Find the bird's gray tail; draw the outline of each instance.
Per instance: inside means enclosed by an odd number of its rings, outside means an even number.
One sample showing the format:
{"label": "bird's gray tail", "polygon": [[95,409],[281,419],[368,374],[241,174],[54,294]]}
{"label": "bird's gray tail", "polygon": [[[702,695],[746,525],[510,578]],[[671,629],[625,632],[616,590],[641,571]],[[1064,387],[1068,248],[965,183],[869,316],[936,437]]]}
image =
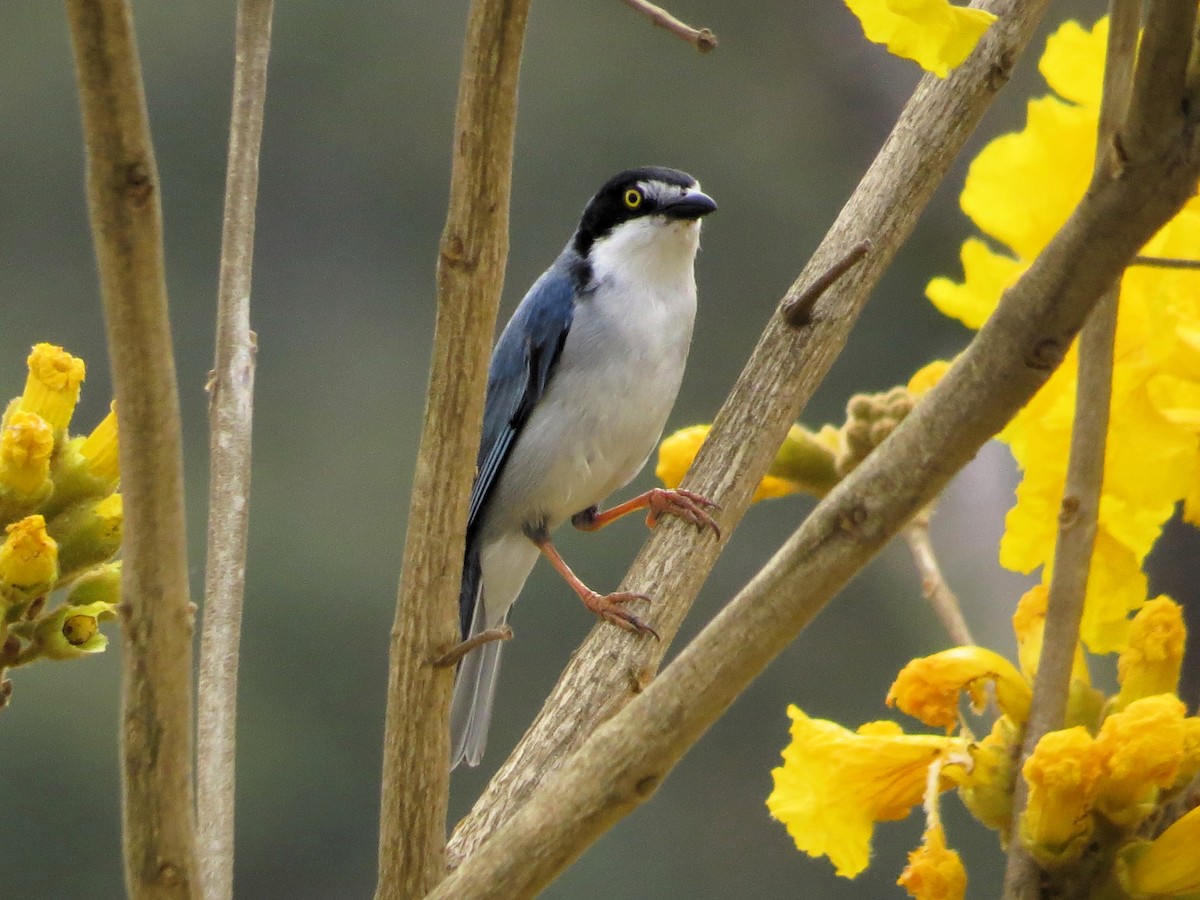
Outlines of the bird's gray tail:
{"label": "bird's gray tail", "polygon": [[[499,668],[500,656],[504,641],[491,641],[472,651],[460,662],[456,677],[451,712],[451,768],[465,760],[471,766],[479,765],[485,748]],[[497,622],[489,622],[486,615],[478,549],[468,545],[465,561],[460,598],[460,611],[463,639],[472,637],[489,628],[498,627],[504,623],[507,613]]]}

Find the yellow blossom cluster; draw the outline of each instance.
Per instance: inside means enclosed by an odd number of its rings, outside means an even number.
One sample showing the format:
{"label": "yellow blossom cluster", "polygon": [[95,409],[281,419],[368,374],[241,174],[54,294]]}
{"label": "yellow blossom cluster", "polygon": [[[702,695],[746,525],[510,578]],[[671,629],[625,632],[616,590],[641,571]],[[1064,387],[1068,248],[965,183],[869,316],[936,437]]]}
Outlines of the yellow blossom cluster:
{"label": "yellow blossom cluster", "polygon": [[[814,856],[827,856],[842,876],[853,877],[867,867],[874,823],[902,818],[924,798],[927,810],[936,809],[936,793],[955,787],[974,816],[1009,841],[1013,764],[1028,716],[1036,663],[1025,673],[990,649],[961,646],[910,662],[896,677],[887,702],[929,725],[946,728],[949,734],[905,734],[896,722],[876,721],[853,731],[790,707],[792,741],[783,752],[784,764],[773,772],[775,787],[766,805],[787,827],[800,849]],[[1151,843],[1139,837],[1143,829],[1200,774],[1200,717],[1190,716],[1175,692],[1182,660],[1184,629],[1181,608],[1166,597],[1147,602],[1132,622],[1133,639],[1120,656],[1122,692],[1106,699],[1088,683],[1086,665],[1077,671],[1068,709],[1069,727],[1045,735],[1020,771],[1029,789],[1027,806],[1020,819],[1018,839],[1045,867],[1058,868],[1071,864],[1104,839],[1116,864],[1098,877],[1122,884],[1130,897],[1176,895],[1163,884],[1200,885],[1200,855],[1174,861],[1164,873],[1159,840],[1182,847],[1181,831],[1167,832]],[[914,852],[901,880],[917,898],[963,897],[965,878],[935,813],[921,848]],[[1013,619],[1022,660],[1041,645],[1045,605],[1044,590],[1037,586],[1023,598]],[[964,695],[981,710],[987,685],[1000,712],[988,736],[977,741],[962,724],[960,702]],[[1180,829],[1194,839],[1200,835],[1200,822],[1190,815],[1180,819]]]}
{"label": "yellow blossom cluster", "polygon": [[[872,722],[853,731],[790,706],[791,736],[767,804],[805,853],[828,857],[840,875],[852,878],[867,866],[874,823],[900,818],[923,800],[928,826],[899,883],[922,900],[954,900],[965,895],[966,873],[947,840],[938,813],[939,794],[953,788],[975,818],[998,833],[1003,847],[1017,840],[1047,872],[1082,872],[1095,895],[1147,899],[1200,893],[1200,808],[1188,809],[1200,771],[1200,721],[1176,695],[1186,635],[1180,607],[1167,597],[1150,598],[1142,565],[1168,519],[1181,504],[1187,521],[1200,525],[1200,277],[1193,269],[1137,265],[1121,281],[1105,476],[1080,643],[1076,646],[1063,728],[1046,734],[1017,769],[1043,642],[1048,592],[1075,405],[1077,357],[1073,347],[1063,365],[999,437],[1012,449],[1023,475],[1000,548],[1000,563],[1025,574],[1041,567],[1043,580],[1019,601],[1012,619],[1017,641],[1016,664],[984,647],[958,647],[913,661],[898,673],[886,702],[945,734],[905,734],[894,721]],[[1069,22],[1050,37],[1040,68],[1055,94],[1030,102],[1026,129],[989,143],[970,167],[961,205],[989,240],[969,239],[961,249],[965,280],[933,279],[926,293],[940,310],[978,329],[995,308],[1002,293],[1036,257],[1084,194],[1092,170],[1108,25],[1103,19],[1090,30]],[[753,499],[803,492],[821,497],[903,417],[888,412],[889,394],[851,400],[846,425],[812,432],[795,425]],[[1200,242],[1200,194],[1144,247],[1143,256],[1194,261]],[[663,441],[657,472],[669,486],[679,484],[708,432],[697,425]],[[1087,654],[1117,654],[1117,690],[1102,691],[1090,679]],[[911,406],[950,366],[938,361],[916,373],[902,392]],[[987,735],[978,739],[966,725],[962,700],[977,714],[990,705],[995,715]],[[1027,807],[1013,823],[1013,787],[1020,778],[1028,789]],[[849,5],[914,11],[929,5],[919,0]]]}
{"label": "yellow blossom cluster", "polygon": [[[1200,523],[1200,273],[1137,265],[1128,270],[1121,284],[1110,419],[1098,534],[1089,579],[1082,637],[1092,651],[1110,652],[1122,646],[1128,616],[1148,596],[1142,561],[1181,500],[1188,520]],[[961,200],[964,211],[990,240],[971,238],[962,247],[963,283],[939,277],[929,284],[927,294],[940,311],[978,329],[995,308],[1004,289],[1027,268],[1081,199],[1092,172],[1108,24],[1103,18],[1089,30],[1069,21],[1050,37],[1039,68],[1055,93],[1029,102],[1026,128],[989,143],[970,166]],[[1002,566],[1027,574],[1040,566],[1047,582],[1052,571],[1058,509],[1062,497],[1075,404],[1077,356],[1073,347],[1064,363],[1002,433],[1022,471],[1016,504],[1009,513],[999,555]],[[1142,250],[1145,256],[1195,259],[1200,245],[1200,197],[1194,197]]]}
{"label": "yellow blossom cluster", "polygon": [[[123,514],[118,482],[116,410],[112,410],[88,436],[71,437],[68,430],[85,375],[85,363],[55,345],[35,344],[28,359],[29,371],[23,393],[10,402],[0,420],[0,527],[4,536],[0,546],[0,706],[7,697],[2,678],[4,670],[39,659],[67,659],[102,651],[108,643],[97,622],[114,617],[119,593],[119,563],[111,562],[121,545]],[[70,592],[58,608],[47,610],[49,595],[60,588]]]}

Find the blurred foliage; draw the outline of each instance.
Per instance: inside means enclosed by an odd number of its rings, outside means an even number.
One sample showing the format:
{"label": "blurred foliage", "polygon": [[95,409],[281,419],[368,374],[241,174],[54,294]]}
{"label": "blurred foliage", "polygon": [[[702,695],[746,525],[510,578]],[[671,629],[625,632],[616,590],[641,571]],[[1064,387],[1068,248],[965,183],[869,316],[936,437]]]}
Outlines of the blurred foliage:
{"label": "blurred foliage", "polygon": [[[298,0],[277,6],[267,105],[252,319],[259,338],[254,476],[241,693],[236,891],[242,897],[364,897],[373,889],[386,653],[431,342],[434,266],[448,188],[450,140],[466,4],[329,3]],[[625,166],[660,162],[690,171],[718,201],[697,266],[701,305],[689,371],[668,430],[713,417],[772,309],[863,173],[919,75],[869,42],[842,3],[782,3],[756,9],[710,0],[672,3],[676,16],[716,31],[721,47],[703,56],[610,0],[534,4],[526,43],[513,190],[511,254],[502,317],[561,248],[594,187]],[[894,673],[907,659],[945,646],[902,548],[893,548],[866,571],[698,744],[650,803],[619,825],[546,893],[547,898],[656,897],[802,896],[899,896],[892,882],[921,827],[912,819],[877,843],[877,865],[851,884],[800,854],[763,805],[788,731],[787,703],[852,724],[872,717]],[[82,153],[68,37],[60,6],[10,2],[0,15],[0,359],[10,373],[38,339],[65,345],[93,362],[79,416],[95,422],[106,412],[103,330],[84,202]],[[198,600],[202,581],[207,429],[204,381],[210,365],[232,58],[233,1],[209,4],[137,4],[136,15],[163,191],[168,273],[185,423],[193,585]],[[122,894],[116,751],[119,641],[79,679],[77,666],[41,666],[22,674],[21,699],[0,722],[0,834],[6,895],[27,898],[110,898]],[[806,419],[837,419],[850,394],[896,385],[930,358],[951,356],[969,337],[922,299],[930,275],[959,273],[957,251],[968,226],[955,205],[966,163],[957,167],[884,280]],[[980,640],[1003,647],[1013,600],[1026,582],[998,569],[994,554],[1014,481],[1006,451],[991,445],[949,490],[933,527],[947,573]],[[451,815],[462,814],[534,714],[592,620],[551,572],[536,570],[516,610],[488,756],[480,770],[454,774]],[[809,508],[791,497],[755,508],[738,531],[680,637],[684,641],[758,568]],[[645,534],[634,524],[597,535],[562,534],[560,547],[588,583],[616,586]],[[1029,55],[987,118],[975,143],[1021,124],[1026,96],[1042,89]],[[957,838],[980,896],[994,893],[1001,863],[981,828],[976,851]],[[62,867],[58,849],[68,836],[88,835],[88,864]],[[1097,18],[1105,3],[1054,2],[1046,30],[1071,14]],[[949,807],[947,828],[970,832]],[[1196,586],[1163,588],[1184,599]],[[655,483],[647,470],[630,490]]]}

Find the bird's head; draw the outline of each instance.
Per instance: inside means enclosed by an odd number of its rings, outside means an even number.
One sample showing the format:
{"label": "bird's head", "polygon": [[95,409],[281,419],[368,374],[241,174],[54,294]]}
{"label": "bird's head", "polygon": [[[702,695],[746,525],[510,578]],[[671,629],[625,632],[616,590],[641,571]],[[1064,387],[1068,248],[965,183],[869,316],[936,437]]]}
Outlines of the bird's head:
{"label": "bird's head", "polygon": [[582,259],[594,262],[601,256],[631,259],[642,256],[649,265],[658,257],[663,264],[678,263],[690,266],[698,247],[700,219],[716,209],[715,201],[700,190],[697,180],[682,171],[661,167],[642,167],[621,172],[606,182],[587,204],[573,240],[574,248]]}

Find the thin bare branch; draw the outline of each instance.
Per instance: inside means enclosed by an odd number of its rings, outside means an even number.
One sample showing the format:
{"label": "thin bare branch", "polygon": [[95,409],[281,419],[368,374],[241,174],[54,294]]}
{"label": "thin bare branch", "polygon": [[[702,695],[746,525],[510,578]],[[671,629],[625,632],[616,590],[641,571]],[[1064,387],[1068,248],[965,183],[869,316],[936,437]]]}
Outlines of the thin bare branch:
{"label": "thin bare branch", "polygon": [[803,328],[811,323],[814,308],[816,303],[829,287],[842,277],[868,253],[871,248],[871,241],[863,240],[849,249],[847,253],[799,294],[789,299],[783,304],[781,312],[786,322],[793,328]]}
{"label": "thin bare branch", "polygon": [[929,392],[883,444],[835,487],[776,555],[656,680],[601,726],[555,770],[545,775],[527,801],[432,894],[430,900],[516,900],[533,896],[617,820],[651,796],[684,752],[853,575],[945,487],[949,480],[1046,382],[1103,292],[1117,279],[1130,258],[1191,196],[1200,173],[1200,144],[1190,130],[1176,127],[1183,115],[1177,108],[1175,120],[1163,120],[1174,140],[1154,139],[1154,150],[1132,156],[1120,179],[1097,178],[1073,214],[1021,278],[1005,294],[996,311],[938,385]]}
{"label": "thin bare branch", "polygon": [[252,421],[256,340],[250,325],[253,249],[260,151],[274,0],[239,0],[236,16],[234,78],[217,308],[214,370],[210,378],[210,472],[207,552],[198,695],[197,811],[200,870],[205,900],[229,900],[233,889],[235,786],[235,747],[238,659],[245,577],[251,467]]}
{"label": "thin bare branch", "polygon": [[391,637],[381,805],[377,900],[423,897],[444,875],[450,751],[448,725],[453,669],[433,666],[430,658],[459,639],[457,610],[469,494],[479,442],[488,359],[505,269],[518,78],[529,0],[473,0],[470,8],[456,116],[449,210],[441,241],[437,277],[437,313],[429,388],[409,514],[402,573]]}
{"label": "thin bare branch", "polygon": [[910,550],[916,569],[922,580],[923,593],[952,641],[956,646],[970,646],[975,644],[962,612],[958,599],[945,580],[934,550],[930,533],[930,522],[931,510],[926,508],[913,518],[901,533]]}
{"label": "thin bare branch", "polygon": [[1139,255],[1134,257],[1130,264],[1132,266],[1156,267],[1158,268],[1192,270],[1200,270],[1200,260],[1143,256]]}
{"label": "thin bare branch", "polygon": [[[1043,645],[1017,772],[1044,735],[1063,726],[1098,524],[1110,406],[1119,290],[1119,279],[1103,294],[1082,330],[1080,337],[1075,413],[1054,558],[1054,570],[1049,588]],[[1116,0],[1112,4],[1094,178],[1108,181],[1119,177],[1125,165],[1117,138],[1128,108],[1133,81],[1141,9],[1138,1]],[[1034,900],[1042,895],[1038,865],[1018,841],[1011,841],[1005,876],[1005,898]],[[1028,785],[1023,777],[1016,777],[1013,788],[1013,815],[1010,833],[1017,834],[1028,796]],[[1148,120],[1163,124],[1156,116]]]}
{"label": "thin bare branch", "polygon": [[194,610],[189,600],[184,519],[181,428],[163,261],[160,190],[151,142],[131,11],[127,0],[68,0],[67,7],[80,96],[86,152],[89,211],[98,265],[121,436],[120,463],[124,508],[122,736],[124,853],[127,888],[130,898],[190,898],[198,895],[192,772],[192,639]]}
{"label": "thin bare branch", "polygon": [[594,629],[570,663],[532,726],[455,832],[449,848],[452,863],[470,855],[597,726],[620,709],[657,670],[666,649],[723,547],[748,507],[753,492],[803,407],[840,351],[871,290],[913,228],[923,208],[1008,74],[1045,10],[1048,0],[995,0],[985,6],[1000,15],[970,59],[944,80],[930,76],[922,81],[877,158],[781,305],[799,296],[864,239],[873,249],[825,292],[810,327],[793,330],[780,315],[773,316],[691,468],[684,486],[720,503],[721,542],[674,521],[661,523],[639,554],[620,589],[647,594],[656,599],[651,611],[663,643],[634,639],[604,624]]}
{"label": "thin bare branch", "polygon": [[700,52],[707,52],[716,48],[718,42],[714,33],[707,28],[696,29],[681,21],[662,8],[646,0],[621,0],[627,5],[647,17],[653,24],[666,30],[694,46]]}

